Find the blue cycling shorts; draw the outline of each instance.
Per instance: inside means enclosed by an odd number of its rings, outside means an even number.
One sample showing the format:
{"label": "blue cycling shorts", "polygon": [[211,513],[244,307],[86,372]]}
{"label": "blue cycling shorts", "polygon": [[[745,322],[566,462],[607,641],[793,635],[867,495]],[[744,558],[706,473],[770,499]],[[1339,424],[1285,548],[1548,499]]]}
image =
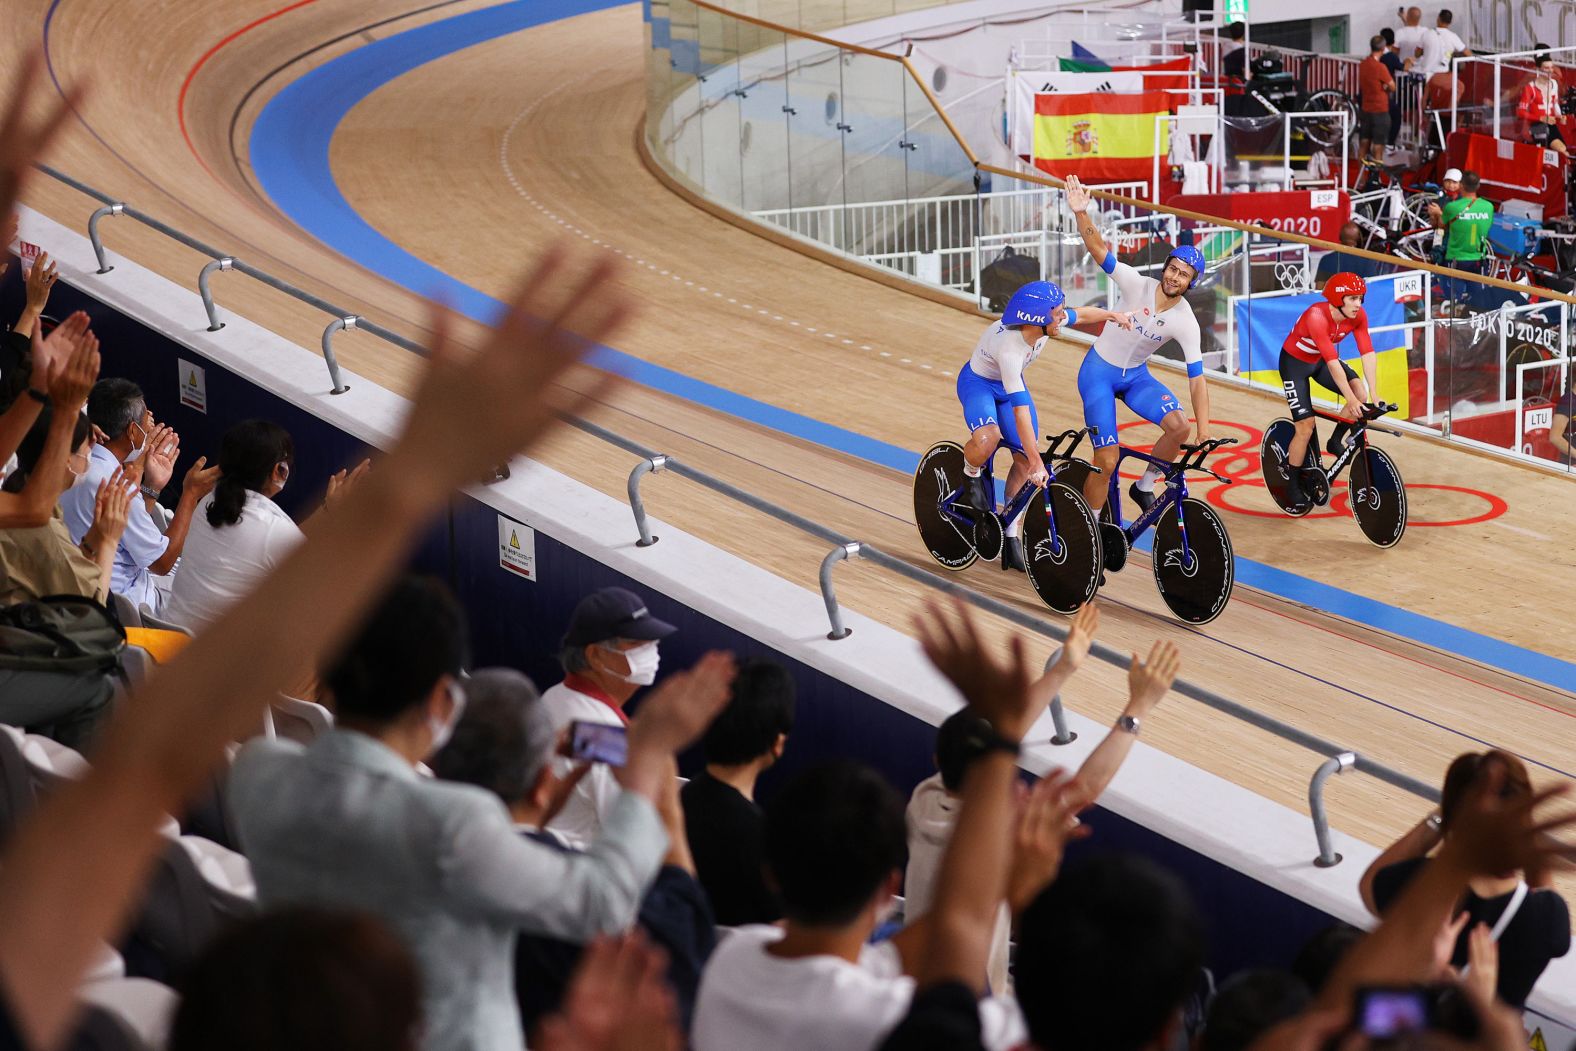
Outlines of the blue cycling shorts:
{"label": "blue cycling shorts", "polygon": [[1152,375],[1146,364],[1124,369],[1108,364],[1092,347],[1086,354],[1078,374],[1078,388],[1084,407],[1084,419],[1096,449],[1117,444],[1116,399],[1120,398],[1133,412],[1158,425],[1166,415],[1181,408],[1176,398],[1167,387]]}
{"label": "blue cycling shorts", "polygon": [[994,424],[1001,430],[1004,444],[1016,455],[1025,455],[1017,430],[1014,407],[1021,404],[1029,406],[1035,435],[1038,434],[1037,410],[1027,392],[1014,395],[1007,393],[999,381],[992,381],[978,376],[966,362],[958,375],[956,390],[958,398],[963,408],[966,423],[971,434],[983,426]]}

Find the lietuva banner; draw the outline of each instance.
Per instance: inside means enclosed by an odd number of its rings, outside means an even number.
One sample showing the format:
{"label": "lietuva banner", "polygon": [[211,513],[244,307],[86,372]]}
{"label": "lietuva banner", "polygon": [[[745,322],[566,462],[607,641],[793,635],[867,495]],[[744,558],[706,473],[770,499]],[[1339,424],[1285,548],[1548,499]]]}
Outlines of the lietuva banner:
{"label": "lietuva banner", "polygon": [[[1166,94],[1156,90],[1124,95],[1086,94],[1036,94],[1032,153],[1034,165],[1058,177],[1074,174],[1090,182],[1140,180],[1151,177],[1156,148],[1156,118],[1170,113]],[[1169,121],[1159,125],[1158,154],[1165,155],[1169,149]]]}

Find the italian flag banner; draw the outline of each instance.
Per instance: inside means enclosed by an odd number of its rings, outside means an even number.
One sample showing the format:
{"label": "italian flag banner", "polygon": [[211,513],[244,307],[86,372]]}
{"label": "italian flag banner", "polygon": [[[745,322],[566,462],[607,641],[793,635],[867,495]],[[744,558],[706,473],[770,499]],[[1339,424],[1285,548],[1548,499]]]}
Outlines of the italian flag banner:
{"label": "italian flag banner", "polygon": [[[1087,181],[1124,181],[1150,178],[1155,154],[1156,117],[1170,113],[1167,94],[1156,90],[1124,95],[1094,94],[1036,94],[1032,160],[1037,167],[1061,178],[1072,173]],[[1159,149],[1162,156],[1169,151],[1169,123],[1160,125]]]}

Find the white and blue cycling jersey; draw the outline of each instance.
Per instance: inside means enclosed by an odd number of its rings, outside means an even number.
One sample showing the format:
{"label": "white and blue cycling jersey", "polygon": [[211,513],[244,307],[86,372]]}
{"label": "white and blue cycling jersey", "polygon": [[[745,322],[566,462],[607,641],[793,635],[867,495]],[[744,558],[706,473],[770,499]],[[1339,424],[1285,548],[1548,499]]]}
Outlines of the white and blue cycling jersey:
{"label": "white and blue cycling jersey", "polygon": [[1171,412],[1180,410],[1180,405],[1169,389],[1149,372],[1147,361],[1160,346],[1173,339],[1180,345],[1190,379],[1203,374],[1200,328],[1189,304],[1183,298],[1161,313],[1154,312],[1159,280],[1143,276],[1108,252],[1101,268],[1114,280],[1120,294],[1117,309],[1132,313],[1135,321],[1131,332],[1108,320],[1083,361],[1078,378],[1078,387],[1084,406],[1085,421],[1096,449],[1118,442],[1115,406],[1118,397],[1137,414],[1156,424]]}
{"label": "white and blue cycling jersey", "polygon": [[[985,329],[971,356],[958,375],[957,392],[970,434],[986,425],[995,425],[1001,430],[1004,442],[1014,453],[1024,453],[1016,427],[1014,408],[1021,405],[1029,408],[1034,429],[1038,433],[1037,413],[1023,377],[1025,369],[1038,357],[1048,338],[1043,336],[1032,345],[1025,342],[1020,331],[995,320]],[[1076,324],[1076,311],[1068,308],[1066,324]]]}

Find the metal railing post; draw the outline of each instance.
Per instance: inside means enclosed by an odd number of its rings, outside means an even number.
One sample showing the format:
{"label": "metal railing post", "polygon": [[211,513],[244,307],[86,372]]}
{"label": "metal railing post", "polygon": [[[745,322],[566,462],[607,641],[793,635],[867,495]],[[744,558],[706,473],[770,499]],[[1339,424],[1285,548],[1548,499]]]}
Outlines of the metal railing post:
{"label": "metal railing post", "polygon": [[640,536],[636,546],[644,548],[654,545],[659,538],[651,534],[648,527],[646,513],[640,493],[640,483],[644,475],[665,470],[669,457],[658,454],[643,460],[632,469],[627,482],[627,494]]}
{"label": "metal railing post", "polygon": [[331,394],[338,395],[350,389],[342,382],[337,359],[332,348],[332,338],[336,331],[354,331],[360,319],[356,314],[334,319],[325,327],[321,340],[321,347],[331,377],[332,385]]}
{"label": "metal railing post", "polygon": [[830,640],[840,640],[851,634],[852,629],[846,627],[843,623],[832,580],[832,572],[836,562],[860,556],[861,544],[857,542],[849,542],[834,548],[823,559],[820,568],[819,581],[829,620],[832,629],[826,637]]}
{"label": "metal railing post", "polygon": [[1323,794],[1324,783],[1333,774],[1343,773],[1355,765],[1357,758],[1353,752],[1342,752],[1321,764],[1314,774],[1309,787],[1309,805],[1319,851],[1314,863],[1317,867],[1328,868],[1340,863],[1342,856],[1334,851],[1331,843],[1328,817],[1324,803]]}
{"label": "metal railing post", "polygon": [[[1061,697],[1059,691],[1052,699],[1049,706],[1055,732],[1049,743],[1059,746],[1069,744],[1076,740],[1078,735],[1067,728]],[[1044,670],[1047,674],[1060,660],[1063,650],[1059,647],[1045,662]]]}
{"label": "metal railing post", "polygon": [[112,215],[120,215],[125,209],[125,205],[119,201],[102,206],[93,212],[88,223],[89,238],[97,260],[99,268],[96,273],[102,275],[111,271],[114,267],[107,264],[104,246],[98,226],[104,217]]}
{"label": "metal railing post", "polygon": [[224,257],[208,262],[201,270],[198,281],[200,295],[209,321],[208,332],[214,332],[223,328],[225,324],[218,320],[217,312],[210,286],[211,276],[215,271],[229,271],[235,265],[232,257]]}

